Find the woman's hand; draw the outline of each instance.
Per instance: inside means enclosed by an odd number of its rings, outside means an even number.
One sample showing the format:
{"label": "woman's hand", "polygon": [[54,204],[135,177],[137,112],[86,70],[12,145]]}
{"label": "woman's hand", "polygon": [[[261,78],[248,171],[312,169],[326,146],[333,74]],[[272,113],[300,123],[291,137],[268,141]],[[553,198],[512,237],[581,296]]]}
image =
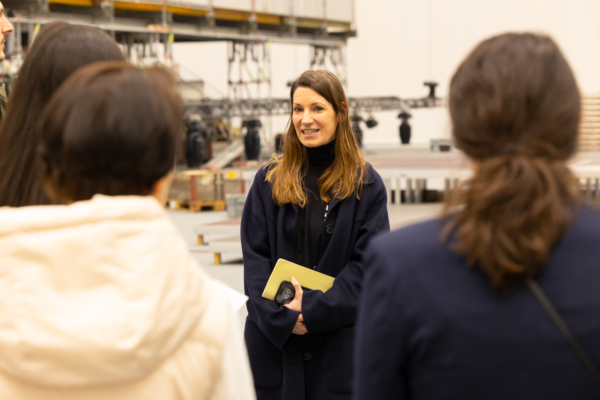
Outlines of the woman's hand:
{"label": "woman's hand", "polygon": [[[293,284],[295,291],[295,296],[291,303],[285,304],[285,306],[294,311],[301,312],[301,309],[303,292],[302,288],[299,282],[292,276],[291,283]],[[299,335],[303,335],[308,333],[304,321],[302,314],[300,314],[296,323],[292,331],[293,334]]]}
{"label": "woman's hand", "polygon": [[295,291],[295,296],[293,300],[289,303],[284,305],[293,311],[302,312],[301,305],[302,307],[302,301],[303,291],[301,286],[299,282],[293,277],[292,276],[291,283],[293,284]]}
{"label": "woman's hand", "polygon": [[307,328],[306,328],[302,314],[300,314],[296,323],[292,331],[293,334],[299,335],[303,335],[307,333],[308,333]]}

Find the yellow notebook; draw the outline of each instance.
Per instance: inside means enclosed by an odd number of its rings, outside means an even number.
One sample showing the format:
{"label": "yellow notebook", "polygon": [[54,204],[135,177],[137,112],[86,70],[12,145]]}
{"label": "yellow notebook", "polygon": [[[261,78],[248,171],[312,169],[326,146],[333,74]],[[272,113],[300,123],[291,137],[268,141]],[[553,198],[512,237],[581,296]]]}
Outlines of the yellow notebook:
{"label": "yellow notebook", "polygon": [[275,297],[282,281],[286,280],[291,282],[291,278],[294,276],[303,287],[313,290],[320,290],[325,292],[333,286],[334,278],[325,274],[309,269],[297,264],[287,261],[283,259],[279,259],[274,268],[263,292],[262,297],[273,301]]}

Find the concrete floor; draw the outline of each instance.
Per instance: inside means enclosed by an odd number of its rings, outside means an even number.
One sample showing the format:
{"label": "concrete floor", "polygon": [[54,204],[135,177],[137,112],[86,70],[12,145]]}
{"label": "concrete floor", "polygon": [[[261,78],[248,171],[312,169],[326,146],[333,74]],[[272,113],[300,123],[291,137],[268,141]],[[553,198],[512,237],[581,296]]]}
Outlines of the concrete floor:
{"label": "concrete floor", "polygon": [[[233,255],[222,254],[222,265],[214,265],[214,257],[212,253],[206,253],[192,252],[195,258],[204,269],[214,278],[225,283],[232,288],[243,293],[243,264],[241,258]],[[442,205],[438,203],[427,203],[425,204],[413,204],[389,205],[388,210],[391,228],[394,229],[423,220],[435,217],[440,213]],[[192,249],[196,246],[196,237],[193,232],[193,228],[198,225],[227,220],[227,212],[212,212],[208,211],[198,212],[176,211],[168,210],[167,212]],[[212,240],[219,239],[219,235],[213,235]]]}
{"label": "concrete floor", "polygon": [[[214,278],[223,282],[236,290],[243,292],[243,264],[240,256],[222,253],[222,265],[214,265],[214,255],[210,253],[204,253],[193,250],[197,239],[193,232],[194,226],[227,220],[227,212],[202,212],[192,213],[185,211],[175,211],[169,210],[168,213],[189,244],[195,258]],[[465,157],[459,152],[441,153],[431,153],[427,146],[383,146],[379,148],[365,148],[365,156],[370,163],[381,170],[388,168],[396,169],[400,168],[409,169],[422,168],[433,169],[460,169],[469,168],[469,164]],[[391,229],[396,229],[408,224],[435,217],[440,214],[442,205],[438,203],[428,203],[424,204],[393,204],[388,207]],[[577,153],[569,163],[579,177],[600,177],[600,152],[595,151]],[[222,235],[212,234],[209,240],[230,239],[232,235]]]}

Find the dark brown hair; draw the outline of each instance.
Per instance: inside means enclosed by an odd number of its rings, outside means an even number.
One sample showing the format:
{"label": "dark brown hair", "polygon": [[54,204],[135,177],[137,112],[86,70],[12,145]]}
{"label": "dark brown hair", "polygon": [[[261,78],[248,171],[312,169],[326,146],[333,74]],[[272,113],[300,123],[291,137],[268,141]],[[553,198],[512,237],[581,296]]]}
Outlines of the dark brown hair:
{"label": "dark brown hair", "polygon": [[[320,193],[322,200],[329,203],[332,197],[343,199],[355,194],[359,197],[367,173],[366,164],[357,142],[348,117],[346,97],[342,86],[335,74],[325,70],[307,70],[292,85],[290,95],[291,106],[294,101],[294,92],[300,87],[310,88],[327,100],[332,106],[338,118],[338,123],[335,135],[335,161],[319,179]],[[304,206],[306,202],[306,195],[304,185],[304,178],[308,161],[305,148],[300,141],[293,124],[291,115],[283,139],[284,145],[283,156],[276,156],[268,165],[267,179],[272,185],[273,201],[279,205],[290,203]]]}
{"label": "dark brown hair", "polygon": [[83,68],[71,76],[51,99],[45,112],[42,123],[42,154],[45,181],[52,196],[63,202],[87,200],[96,194],[113,195],[149,195],[155,182],[167,175],[174,167],[178,139],[183,127],[183,102],[175,90],[173,76],[167,70],[157,67],[143,70],[123,62],[101,62]]}
{"label": "dark brown hair", "polygon": [[466,256],[469,264],[486,272],[495,287],[505,292],[518,282],[535,276],[544,270],[550,251],[567,229],[578,204],[578,184],[566,165],[566,160],[576,152],[580,111],[580,94],[571,69],[554,41],[547,36],[511,33],[493,37],[480,43],[461,64],[452,78],[449,99],[449,106],[456,145],[474,162],[474,176],[459,187],[447,202],[444,214],[446,222],[444,238],[449,240],[457,253]]}
{"label": "dark brown hair", "polygon": [[124,61],[124,55],[114,40],[103,31],[92,27],[72,25],[60,22],[56,22],[44,26],[36,38],[20,70],[0,126],[0,206],[21,206],[47,204],[51,201],[43,190],[41,164],[37,152],[40,136],[39,125],[43,110],[50,98],[67,77],[79,68],[97,61],[110,60]]}

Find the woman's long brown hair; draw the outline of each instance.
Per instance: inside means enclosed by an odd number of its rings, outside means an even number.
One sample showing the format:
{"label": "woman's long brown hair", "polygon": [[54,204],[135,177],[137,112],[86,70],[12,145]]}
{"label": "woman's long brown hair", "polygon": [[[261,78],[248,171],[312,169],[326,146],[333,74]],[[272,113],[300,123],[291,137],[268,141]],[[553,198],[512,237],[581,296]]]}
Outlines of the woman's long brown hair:
{"label": "woman's long brown hair", "polygon": [[0,126],[0,206],[10,206],[15,207],[53,203],[44,191],[41,159],[37,151],[40,141],[40,126],[43,110],[56,90],[71,74],[81,67],[99,61],[124,61],[125,57],[113,39],[100,29],[86,26],[71,25],[63,22],[55,22],[44,26],[32,45],[20,70]]}
{"label": "woman's long brown hair", "polygon": [[[325,70],[307,70],[293,84],[291,88],[290,99],[292,105],[294,100],[294,92],[300,87],[310,88],[327,100],[332,106],[338,118],[338,123],[335,135],[335,160],[319,180],[320,194],[323,201],[329,203],[332,198],[344,199],[354,194],[359,198],[367,173],[366,162],[362,155],[348,117],[346,97],[341,83],[333,73]],[[283,156],[275,157],[267,166],[268,171],[266,180],[272,184],[273,201],[279,205],[290,203],[299,205],[303,207],[306,203],[306,193],[304,185],[304,178],[308,161],[305,148],[298,138],[291,116],[283,138],[284,144]]]}
{"label": "woman's long brown hair", "polygon": [[474,163],[474,176],[459,187],[447,201],[444,213],[445,227],[443,237],[459,255],[466,256],[469,264],[486,272],[494,287],[505,293],[522,280],[534,277],[544,270],[551,250],[567,229],[576,211],[578,203],[578,183],[565,163],[576,151],[580,113],[580,94],[571,69],[556,44],[549,37],[531,34],[503,34],[480,43],[459,67],[451,81],[449,104],[454,137],[457,145]]}

